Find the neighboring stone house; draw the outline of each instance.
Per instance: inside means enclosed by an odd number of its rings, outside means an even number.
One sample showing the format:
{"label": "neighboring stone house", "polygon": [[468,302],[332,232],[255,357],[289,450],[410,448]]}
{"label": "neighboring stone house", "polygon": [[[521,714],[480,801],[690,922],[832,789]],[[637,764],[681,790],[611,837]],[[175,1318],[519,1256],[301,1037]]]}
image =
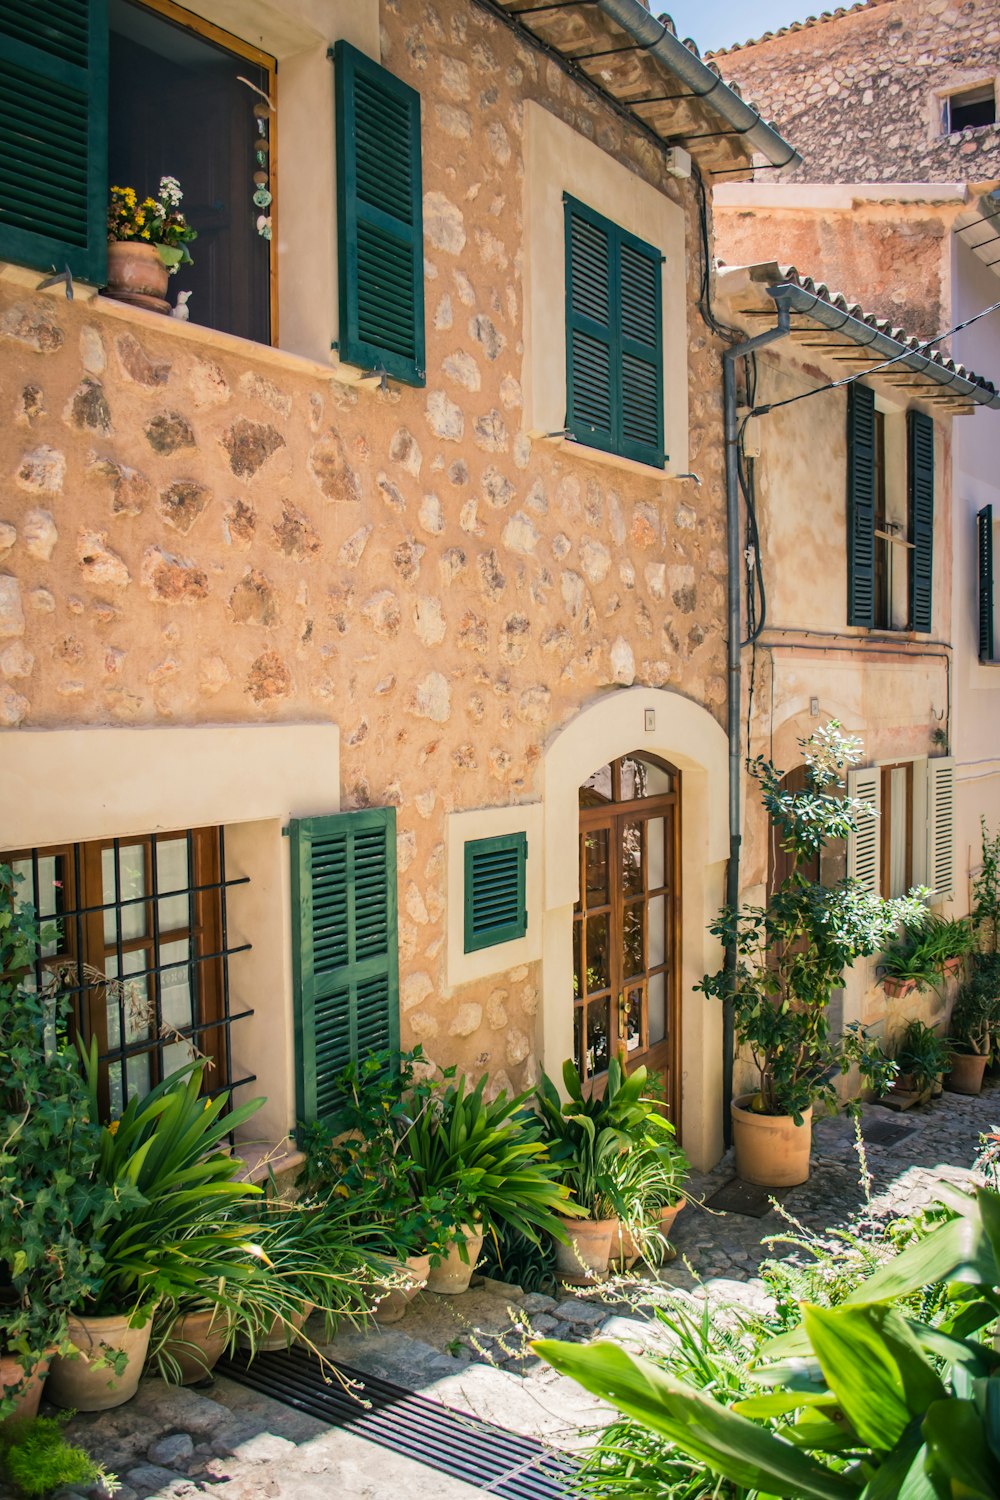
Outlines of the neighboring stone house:
{"label": "neighboring stone house", "polygon": [[[871,0],[865,4],[729,51],[719,59],[792,133],[805,158],[789,180],[717,185],[714,198],[718,254],[730,266],[781,258],[852,292],[875,314],[930,340],[1000,302],[1000,125],[996,116],[1000,65],[1000,17],[994,4]],[[1000,827],[1000,689],[993,589],[994,516],[1000,523],[1000,412],[987,408],[956,422],[952,450],[954,591],[952,616],[941,627],[941,640],[955,650],[946,731],[956,766],[956,837],[960,864],[954,911],[967,910],[969,874],[979,866],[981,816]],[[934,345],[995,380],[1000,367],[1000,313],[994,312]]]}
{"label": "neighboring stone house", "polygon": [[[196,0],[188,11],[167,0],[70,0],[42,24],[29,9],[0,21],[6,84],[19,113],[0,187],[0,374],[3,396],[0,614],[2,839],[41,911],[60,920],[46,961],[63,963],[85,1033],[98,1037],[112,1107],[186,1057],[191,1038],[215,1063],[212,1083],[268,1096],[255,1126],[269,1143],[335,1105],[334,1072],[371,1045],[422,1043],[428,1057],[518,1088],[573,1055],[597,1081],[618,1044],[662,1073],[689,1152],[707,1165],[721,1142],[721,1017],[691,987],[719,956],[705,929],[722,899],[726,828],[725,512],[719,344],[700,314],[712,174],[746,174],[752,150],[784,163],[792,150],[636,0],[605,0],[538,16],[481,0]],[[191,291],[188,322],[96,292],[104,283],[108,157],[111,183],[148,192],[162,173],[178,178],[199,237],[170,289]]]}
{"label": "neighboring stone house", "polygon": [[[952,444],[968,410],[1000,412],[1000,391],[948,358],[920,353],[918,340],[791,268],[770,263],[724,269],[718,279],[720,316],[751,338],[776,325],[778,308],[787,310],[788,331],[755,353],[748,389],[740,391],[742,468],[748,520],[743,722],[750,727],[746,755],[773,758],[793,791],[805,784],[801,740],[834,719],[863,742],[864,760],[848,777],[848,789],[881,814],[862,823],[845,848],[830,847],[816,862],[813,879],[836,879],[848,873],[875,892],[896,897],[919,883],[933,890],[932,906],[966,899],[964,861],[957,860],[953,835],[955,761],[947,752],[956,654],[947,642],[952,611]],[[878,958],[855,964],[837,1005],[842,1022],[862,1022],[893,1039],[914,1015],[932,1023],[943,1018],[944,997],[934,991],[889,1001],[877,981]],[[784,859],[751,781],[744,818],[743,876],[745,899],[757,905],[785,871]],[[863,379],[836,386],[862,370]]]}

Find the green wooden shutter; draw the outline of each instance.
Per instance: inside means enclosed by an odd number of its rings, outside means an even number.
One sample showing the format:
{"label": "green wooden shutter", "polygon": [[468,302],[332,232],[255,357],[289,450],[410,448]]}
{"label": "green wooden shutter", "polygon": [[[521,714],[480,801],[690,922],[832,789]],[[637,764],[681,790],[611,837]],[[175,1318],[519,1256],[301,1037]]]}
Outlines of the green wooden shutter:
{"label": "green wooden shutter", "polygon": [[389,807],[290,822],[296,1049],[297,1111],[301,1121],[331,1121],[340,1105],[335,1076],[350,1062],[399,1045],[398,986],[398,951],[395,808]]}
{"label": "green wooden shutter", "polygon": [[527,929],[526,884],[527,836],[523,833],[466,841],[464,848],[464,949],[466,953],[522,938]]}
{"label": "green wooden shutter", "polygon": [[0,257],[45,271],[69,266],[74,277],[100,286],[105,279],[107,247],[107,121],[108,45],[107,0],[0,0],[0,120],[4,157],[0,175]]}
{"label": "green wooden shutter", "polygon": [[932,591],[934,512],[934,420],[918,410],[907,413],[908,488],[909,496],[909,538],[912,545],[909,574],[909,622],[911,630],[929,633],[932,629]]}
{"label": "green wooden shutter", "polygon": [[847,508],[848,552],[847,563],[848,585],[847,623],[852,626],[875,627],[875,450],[876,434],[874,392],[869,388],[856,383],[848,387],[847,431],[847,465],[848,483]]}
{"label": "green wooden shutter", "polygon": [[987,505],[977,513],[978,595],[978,654],[980,662],[992,662],[994,658],[993,554],[993,528],[992,505]]}
{"label": "green wooden shutter", "polygon": [[335,52],[340,358],[370,370],[380,369],[404,383],[422,386],[425,382],[420,94],[348,43],[338,42]]}
{"label": "green wooden shutter", "polygon": [[631,235],[569,195],[564,195],[567,371],[567,428],[576,441],[662,468],[665,462],[663,427],[662,257],[658,249]]}
{"label": "green wooden shutter", "polygon": [[881,880],[880,860],[881,772],[877,766],[848,770],[847,785],[848,796],[863,804],[867,811],[860,807],[856,809],[856,827],[847,840],[847,878],[857,881],[872,894],[879,895]]}

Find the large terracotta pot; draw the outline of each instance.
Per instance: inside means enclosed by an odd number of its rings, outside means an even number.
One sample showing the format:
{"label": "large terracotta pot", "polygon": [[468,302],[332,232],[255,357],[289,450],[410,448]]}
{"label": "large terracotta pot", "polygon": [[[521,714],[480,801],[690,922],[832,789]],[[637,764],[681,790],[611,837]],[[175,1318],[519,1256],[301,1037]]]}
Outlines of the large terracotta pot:
{"label": "large terracotta pot", "polygon": [[43,1386],[49,1367],[49,1355],[38,1361],[26,1376],[22,1365],[16,1357],[0,1353],[0,1399],[10,1395],[12,1388],[22,1386],[13,1399],[13,1408],[4,1416],[4,1421],[30,1418],[37,1415]]}
{"label": "large terracotta pot", "polygon": [[953,1053],[951,1057],[951,1068],[945,1079],[945,1086],[948,1091],[965,1095],[979,1095],[981,1091],[988,1058],[987,1054],[973,1054]]}
{"label": "large terracotta pot", "polygon": [[775,1116],[756,1113],[747,1107],[753,1096],[748,1094],[731,1101],[737,1176],[753,1184],[778,1188],[795,1186],[805,1182],[809,1177],[812,1107],[803,1112],[803,1124],[796,1126],[791,1116]]}
{"label": "large terracotta pot", "polygon": [[460,1236],[466,1248],[467,1262],[462,1259],[458,1241],[452,1244],[438,1265],[430,1267],[427,1282],[427,1289],[438,1294],[457,1295],[467,1291],[477,1262],[481,1253],[484,1237],[482,1227],[466,1225],[461,1227]]}
{"label": "large terracotta pot", "polygon": [[609,1269],[618,1272],[628,1271],[637,1262],[642,1253],[642,1245],[633,1233],[629,1224],[621,1220],[612,1220],[611,1251],[608,1263]]}
{"label": "large terracotta pot", "polygon": [[659,1231],[664,1239],[668,1239],[676,1218],[685,1206],[686,1199],[681,1198],[673,1205],[661,1207],[659,1218]]}
{"label": "large terracotta pot", "polygon": [[617,1237],[618,1219],[572,1219],[558,1216],[562,1227],[568,1238],[568,1244],[555,1242],[556,1269],[559,1279],[574,1284],[585,1284],[607,1273],[613,1241]]}
{"label": "large terracotta pot", "polygon": [[[300,1311],[292,1314],[286,1323],[276,1316],[265,1336],[257,1341],[254,1347],[257,1352],[267,1352],[287,1349],[302,1329],[314,1309],[312,1303],[305,1303]],[[242,1347],[250,1347],[250,1340],[241,1334],[236,1341]]]}
{"label": "large terracotta pot", "polygon": [[170,1356],[179,1368],[181,1385],[189,1385],[205,1379],[222,1356],[229,1338],[230,1326],[227,1314],[214,1306],[186,1314],[178,1318],[163,1345],[163,1353]]}
{"label": "large terracotta pot", "polygon": [[[154,246],[138,241],[109,241],[108,248],[107,294],[122,300],[138,302],[142,299],[154,299],[170,309],[165,299],[169,281],[169,272]],[[143,300],[139,305],[149,305]]]}
{"label": "large terracotta pot", "polygon": [[[77,1358],[58,1355],[53,1358],[45,1390],[46,1397],[56,1406],[84,1411],[99,1411],[119,1406],[130,1399],[136,1392],[147,1354],[152,1326],[151,1318],[140,1328],[131,1328],[127,1315],[102,1317],[69,1317],[68,1338],[81,1351]],[[109,1365],[95,1365],[104,1351],[125,1352],[126,1360],[123,1372],[117,1376]]]}
{"label": "large terracotta pot", "polygon": [[391,1288],[374,1309],[374,1316],[379,1324],[395,1323],[402,1319],[410,1302],[427,1283],[430,1271],[430,1255],[408,1256],[405,1261],[399,1263],[398,1270],[408,1276],[408,1283]]}

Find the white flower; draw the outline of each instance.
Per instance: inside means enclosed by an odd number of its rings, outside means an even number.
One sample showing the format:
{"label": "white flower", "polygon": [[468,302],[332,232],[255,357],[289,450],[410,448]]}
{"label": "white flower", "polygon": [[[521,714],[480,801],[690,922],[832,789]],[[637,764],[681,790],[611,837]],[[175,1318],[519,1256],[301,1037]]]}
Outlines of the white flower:
{"label": "white flower", "polygon": [[183,194],[177,179],[171,176],[165,176],[160,179],[159,196],[160,202],[168,208],[176,208],[182,200]]}

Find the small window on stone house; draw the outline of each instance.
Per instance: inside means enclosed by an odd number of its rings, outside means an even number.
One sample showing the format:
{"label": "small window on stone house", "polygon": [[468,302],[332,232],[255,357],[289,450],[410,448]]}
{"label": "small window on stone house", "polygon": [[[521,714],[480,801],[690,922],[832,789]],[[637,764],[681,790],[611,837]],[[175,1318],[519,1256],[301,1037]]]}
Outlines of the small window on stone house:
{"label": "small window on stone house", "polygon": [[942,134],[954,134],[968,128],[985,126],[997,123],[996,87],[992,82],[978,87],[950,94],[942,100]]}

